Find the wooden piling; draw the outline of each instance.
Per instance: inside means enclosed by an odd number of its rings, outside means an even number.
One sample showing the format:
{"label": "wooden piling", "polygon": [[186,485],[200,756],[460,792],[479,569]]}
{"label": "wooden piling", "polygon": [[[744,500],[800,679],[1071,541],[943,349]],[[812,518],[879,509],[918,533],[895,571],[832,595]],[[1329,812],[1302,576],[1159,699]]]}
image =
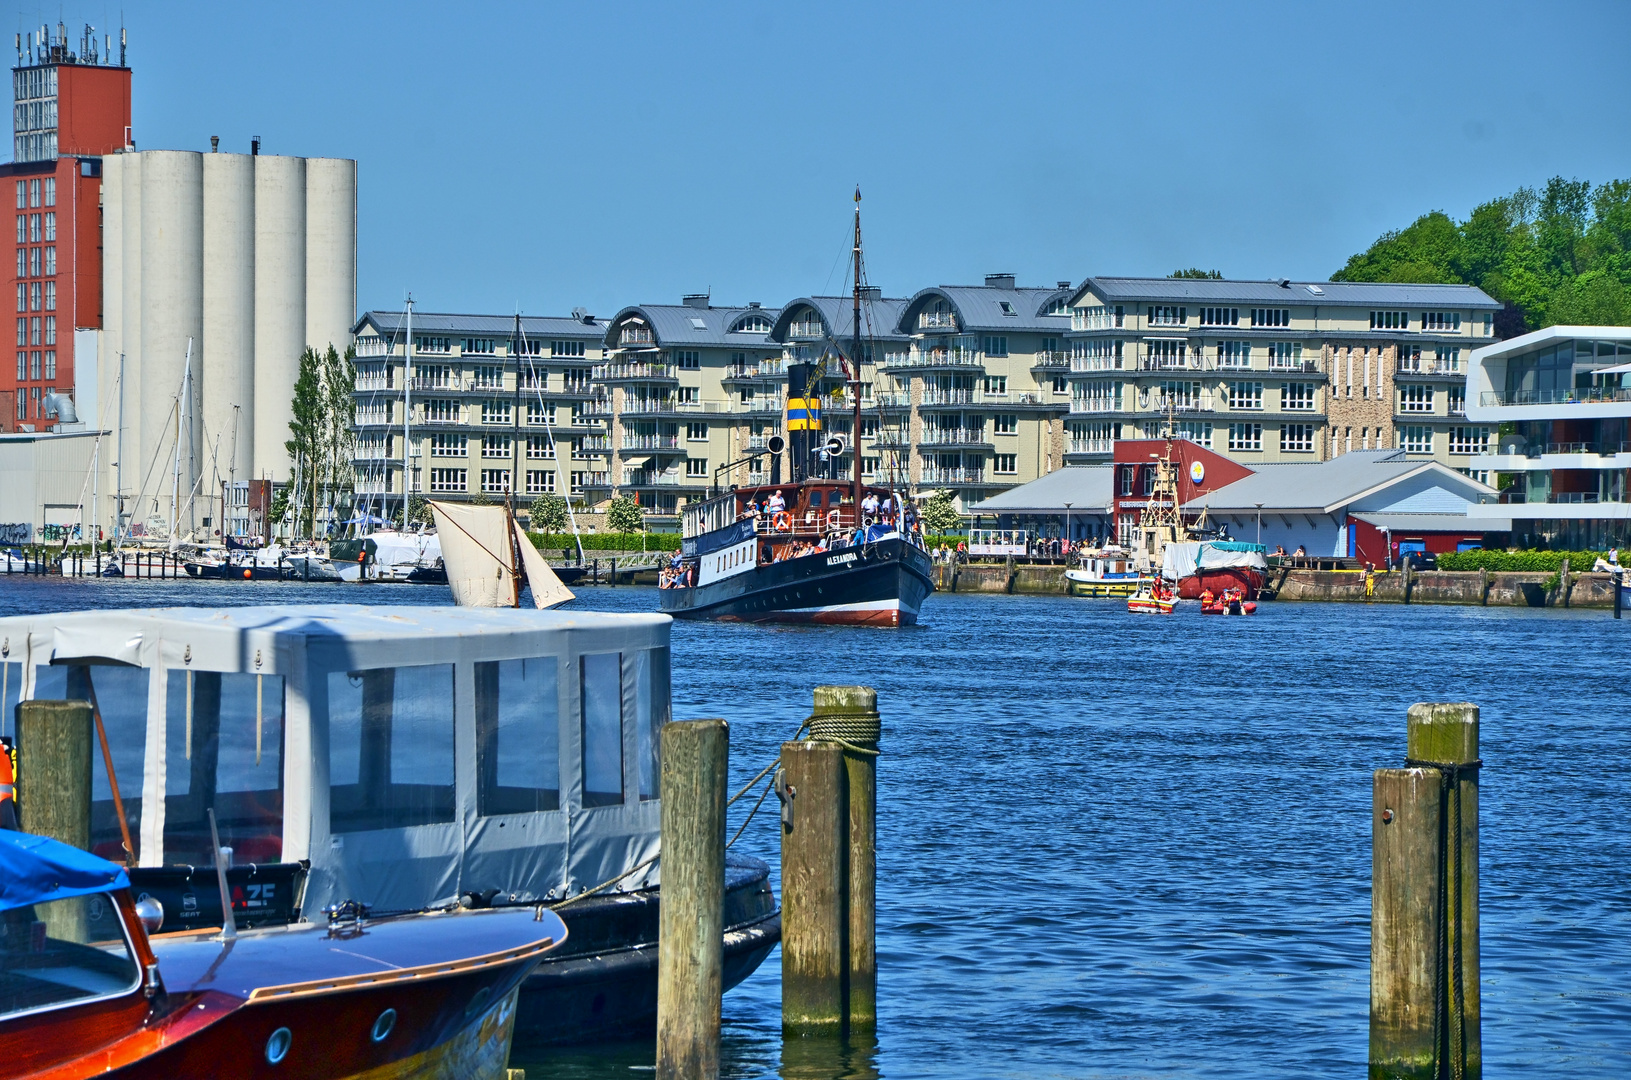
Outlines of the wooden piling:
{"label": "wooden piling", "polygon": [[828,726],[848,743],[843,752],[847,813],[847,891],[846,1026],[850,1032],[876,1029],[876,858],[877,748],[880,724],[875,689],[862,686],[817,686],[813,693],[812,730],[820,735]]}
{"label": "wooden piling", "polygon": [[[86,701],[37,700],[21,702],[17,707],[17,807],[23,831],[36,835],[48,836],[82,850],[89,850],[91,838],[92,711]],[[71,905],[47,905],[40,909],[50,937],[77,942],[88,942],[84,907]]]}
{"label": "wooden piling", "polygon": [[1480,604],[1484,606],[1488,606],[1488,601],[1490,582],[1490,573],[1487,567],[1480,567]]}
{"label": "wooden piling", "polygon": [[846,773],[842,747],[832,742],[802,741],[782,744],[781,762],[792,811],[784,816],[782,843],[782,1005],[784,1034],[841,1034],[845,1021],[848,925],[845,908],[848,881],[847,844],[842,842],[847,818]]}
{"label": "wooden piling", "polygon": [[723,984],[723,911],[725,876],[725,842],[729,730],[724,719],[666,723],[661,731],[661,865],[658,1012],[656,1075],[659,1080],[713,1080],[718,1076]]}
{"label": "wooden piling", "polygon": [[1477,858],[1477,706],[1462,704],[1417,704],[1408,711],[1407,768],[1377,770],[1373,782],[1373,871],[1370,1069],[1371,1080],[1434,1080],[1439,1076],[1481,1077]]}

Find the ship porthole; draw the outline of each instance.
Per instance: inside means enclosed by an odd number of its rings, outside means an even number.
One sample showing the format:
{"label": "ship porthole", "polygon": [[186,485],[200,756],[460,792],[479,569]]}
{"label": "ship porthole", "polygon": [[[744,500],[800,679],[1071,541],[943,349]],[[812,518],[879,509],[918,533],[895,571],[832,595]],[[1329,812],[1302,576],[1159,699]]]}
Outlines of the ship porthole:
{"label": "ship porthole", "polygon": [[272,1033],[267,1042],[265,1054],[268,1063],[275,1065],[280,1063],[286,1056],[292,1044],[292,1034],[289,1028],[281,1027]]}
{"label": "ship porthole", "polygon": [[467,1017],[472,1016],[481,1010],[486,1004],[490,996],[490,987],[481,987],[476,993],[466,1008],[465,1013]]}
{"label": "ship porthole", "polygon": [[394,1029],[397,1017],[396,1009],[387,1007],[377,1018],[373,1025],[371,1032],[371,1038],[373,1042],[378,1043],[384,1041]]}

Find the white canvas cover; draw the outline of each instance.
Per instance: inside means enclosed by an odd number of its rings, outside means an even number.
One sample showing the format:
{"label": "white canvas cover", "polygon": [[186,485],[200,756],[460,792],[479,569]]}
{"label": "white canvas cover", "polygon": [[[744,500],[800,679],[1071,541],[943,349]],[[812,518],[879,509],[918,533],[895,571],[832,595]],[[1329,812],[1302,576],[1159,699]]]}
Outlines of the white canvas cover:
{"label": "white canvas cover", "polygon": [[537,549],[511,518],[511,525],[516,531],[517,546],[521,554],[527,581],[530,587],[535,606],[540,609],[546,609],[574,599],[575,595],[560,580]]}
{"label": "white canvas cover", "polygon": [[1240,545],[1199,541],[1169,543],[1164,550],[1162,570],[1162,577],[1171,581],[1181,581],[1196,574],[1198,570],[1216,570],[1235,567],[1242,567],[1266,572],[1266,561],[1262,552],[1257,550],[1236,550]]}
{"label": "white canvas cover", "polygon": [[514,566],[512,540],[508,510],[501,506],[475,506],[431,500],[430,504],[438,529],[438,536],[443,538],[443,560],[455,601],[461,607],[516,607],[519,591],[518,568]]}
{"label": "white canvas cover", "polygon": [[431,565],[443,556],[439,538],[436,534],[405,533],[393,531],[379,531],[366,536],[375,544],[374,564],[381,569],[401,565]]}

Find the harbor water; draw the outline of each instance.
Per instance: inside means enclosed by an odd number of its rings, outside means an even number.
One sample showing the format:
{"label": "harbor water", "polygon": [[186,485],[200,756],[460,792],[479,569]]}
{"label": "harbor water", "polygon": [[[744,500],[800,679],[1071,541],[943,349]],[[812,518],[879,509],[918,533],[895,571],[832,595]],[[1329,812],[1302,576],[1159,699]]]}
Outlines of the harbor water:
{"label": "harbor water", "polygon": [[[1483,1047],[1486,1077],[1623,1077],[1631,1074],[1631,721],[1624,664],[1631,627],[1599,611],[1306,603],[1265,605],[1254,619],[1201,619],[1192,606],[1169,618],[1131,616],[1114,600],[935,594],[920,626],[900,631],[676,623],[673,638],[675,717],[730,720],[733,776],[739,785],[765,765],[808,712],[815,683],[875,685],[885,725],[879,771],[878,902],[879,1029],[875,1042],[782,1041],[777,954],[724,1001],[723,1074],[733,1077],[1362,1077],[1367,1055],[1371,770],[1403,761],[1406,709],[1412,702],[1469,700],[1481,706]],[[0,578],[0,614],[95,607],[283,602],[450,603],[446,587],[87,581]],[[651,1043],[638,1040],[516,1060],[533,1077],[611,1078],[650,1072]],[[655,590],[587,588],[576,604],[598,610],[655,611]],[[773,798],[738,846],[776,863]]]}

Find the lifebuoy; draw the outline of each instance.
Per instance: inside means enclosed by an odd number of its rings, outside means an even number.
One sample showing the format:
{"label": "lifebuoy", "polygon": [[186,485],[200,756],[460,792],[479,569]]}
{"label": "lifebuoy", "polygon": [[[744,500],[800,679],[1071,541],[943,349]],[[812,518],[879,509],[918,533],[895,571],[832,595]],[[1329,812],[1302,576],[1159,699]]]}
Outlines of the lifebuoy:
{"label": "lifebuoy", "polygon": [[792,527],[792,518],[790,513],[786,511],[777,511],[773,517],[772,522],[773,528],[777,531],[789,531]]}
{"label": "lifebuoy", "polygon": [[839,510],[833,509],[828,512],[827,519],[828,528],[835,530],[841,528],[841,516]]}

